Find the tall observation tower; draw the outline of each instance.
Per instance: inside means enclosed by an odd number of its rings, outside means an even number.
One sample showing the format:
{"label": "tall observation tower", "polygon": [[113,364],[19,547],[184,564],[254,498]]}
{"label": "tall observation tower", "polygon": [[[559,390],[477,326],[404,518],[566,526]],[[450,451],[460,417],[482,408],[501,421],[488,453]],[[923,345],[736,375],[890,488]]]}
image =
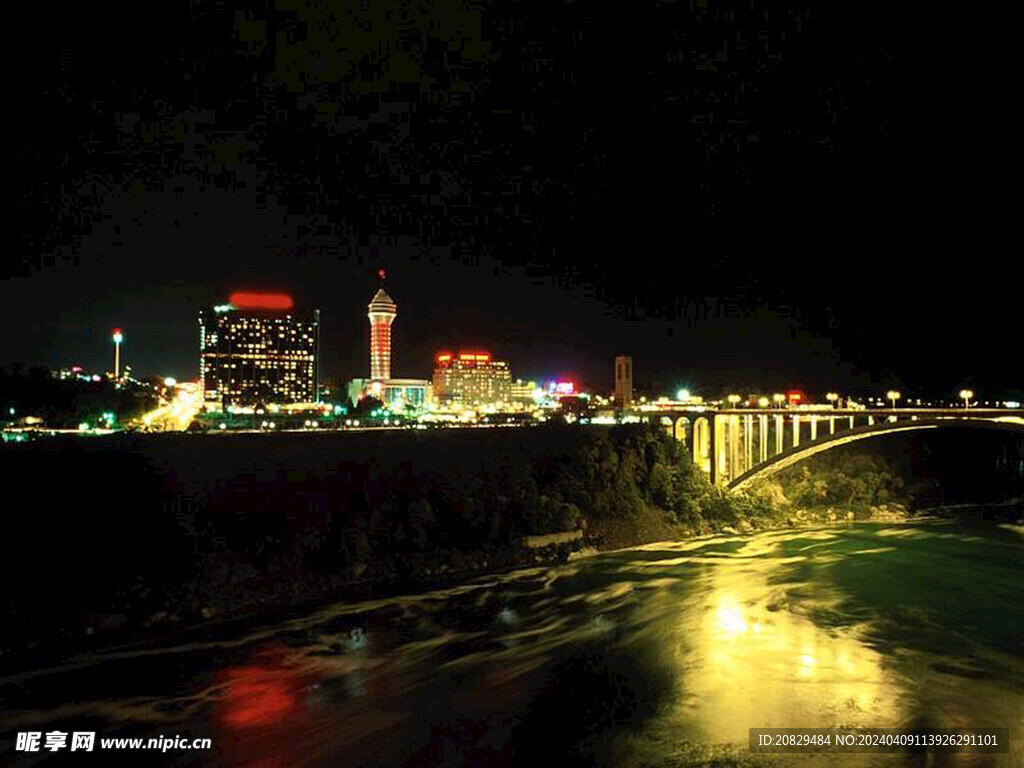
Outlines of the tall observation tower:
{"label": "tall observation tower", "polygon": [[390,327],[397,314],[397,306],[382,288],[377,291],[368,307],[368,316],[370,324],[370,378],[374,381],[383,381],[391,378],[391,338]]}

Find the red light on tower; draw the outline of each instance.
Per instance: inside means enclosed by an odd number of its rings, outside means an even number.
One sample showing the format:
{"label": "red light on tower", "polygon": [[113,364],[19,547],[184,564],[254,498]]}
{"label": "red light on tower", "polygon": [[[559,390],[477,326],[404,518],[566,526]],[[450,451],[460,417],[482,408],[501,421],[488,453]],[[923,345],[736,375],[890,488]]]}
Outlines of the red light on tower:
{"label": "red light on tower", "polygon": [[293,308],[293,302],[290,296],[286,294],[277,294],[242,292],[236,292],[231,294],[229,301],[231,305],[239,309],[287,310]]}
{"label": "red light on tower", "polygon": [[378,271],[379,278],[383,281],[386,277],[386,274],[384,269],[383,268]]}

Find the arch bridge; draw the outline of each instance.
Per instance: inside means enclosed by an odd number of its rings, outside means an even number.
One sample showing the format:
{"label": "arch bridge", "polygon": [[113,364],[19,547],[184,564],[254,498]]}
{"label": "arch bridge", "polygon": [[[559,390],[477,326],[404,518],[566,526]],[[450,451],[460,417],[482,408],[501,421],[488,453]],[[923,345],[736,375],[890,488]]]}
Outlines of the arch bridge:
{"label": "arch bridge", "polygon": [[677,439],[686,444],[696,466],[708,475],[712,483],[738,490],[758,478],[767,476],[814,454],[856,441],[891,433],[951,427],[969,427],[1010,430],[1024,434],[1024,417],[1019,410],[1007,409],[904,408],[855,410],[837,409],[810,411],[795,409],[731,409],[695,408],[664,410],[647,416],[657,420]]}

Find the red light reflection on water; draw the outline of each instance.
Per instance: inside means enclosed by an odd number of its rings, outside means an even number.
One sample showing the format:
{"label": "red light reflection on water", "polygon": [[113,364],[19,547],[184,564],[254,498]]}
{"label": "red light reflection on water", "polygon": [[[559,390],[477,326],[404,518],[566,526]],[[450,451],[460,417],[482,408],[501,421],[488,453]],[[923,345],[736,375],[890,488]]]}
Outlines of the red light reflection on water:
{"label": "red light reflection on water", "polygon": [[218,752],[217,765],[233,768],[296,768],[308,762],[302,752],[300,736],[308,726],[305,716],[307,712],[306,691],[308,680],[289,663],[284,648],[270,647],[263,649],[245,663],[223,670],[218,676],[217,682],[222,694],[214,710],[214,719],[219,727],[214,740]]}
{"label": "red light reflection on water", "polygon": [[228,672],[229,686],[225,700],[226,710],[223,718],[225,722],[237,727],[267,726],[280,722],[294,712],[298,705],[298,697],[285,673],[251,665],[232,670]]}
{"label": "red light reflection on water", "polygon": [[284,723],[298,712],[301,706],[301,685],[295,671],[277,663],[278,652],[266,651],[252,663],[226,670],[224,677],[226,692],[222,703],[221,722],[236,728],[266,727]]}

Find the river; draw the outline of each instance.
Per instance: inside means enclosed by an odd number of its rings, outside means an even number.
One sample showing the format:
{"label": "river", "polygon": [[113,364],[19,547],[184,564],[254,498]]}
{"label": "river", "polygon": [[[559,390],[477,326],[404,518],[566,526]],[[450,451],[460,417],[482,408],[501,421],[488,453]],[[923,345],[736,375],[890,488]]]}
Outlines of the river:
{"label": "river", "polygon": [[[960,527],[949,523],[857,524],[650,545],[545,567],[480,578],[443,591],[318,608],[271,623],[239,622],[195,630],[174,643],[136,645],[75,657],[59,667],[7,675],[0,682],[3,759],[17,764],[237,766],[241,767],[589,765],[613,766],[896,765],[1024,766],[1024,537],[1008,529]],[[1010,727],[1009,754],[751,754],[746,747],[749,727]],[[210,750],[104,752],[14,752],[16,731],[97,732],[97,738],[156,736],[211,739]]]}

